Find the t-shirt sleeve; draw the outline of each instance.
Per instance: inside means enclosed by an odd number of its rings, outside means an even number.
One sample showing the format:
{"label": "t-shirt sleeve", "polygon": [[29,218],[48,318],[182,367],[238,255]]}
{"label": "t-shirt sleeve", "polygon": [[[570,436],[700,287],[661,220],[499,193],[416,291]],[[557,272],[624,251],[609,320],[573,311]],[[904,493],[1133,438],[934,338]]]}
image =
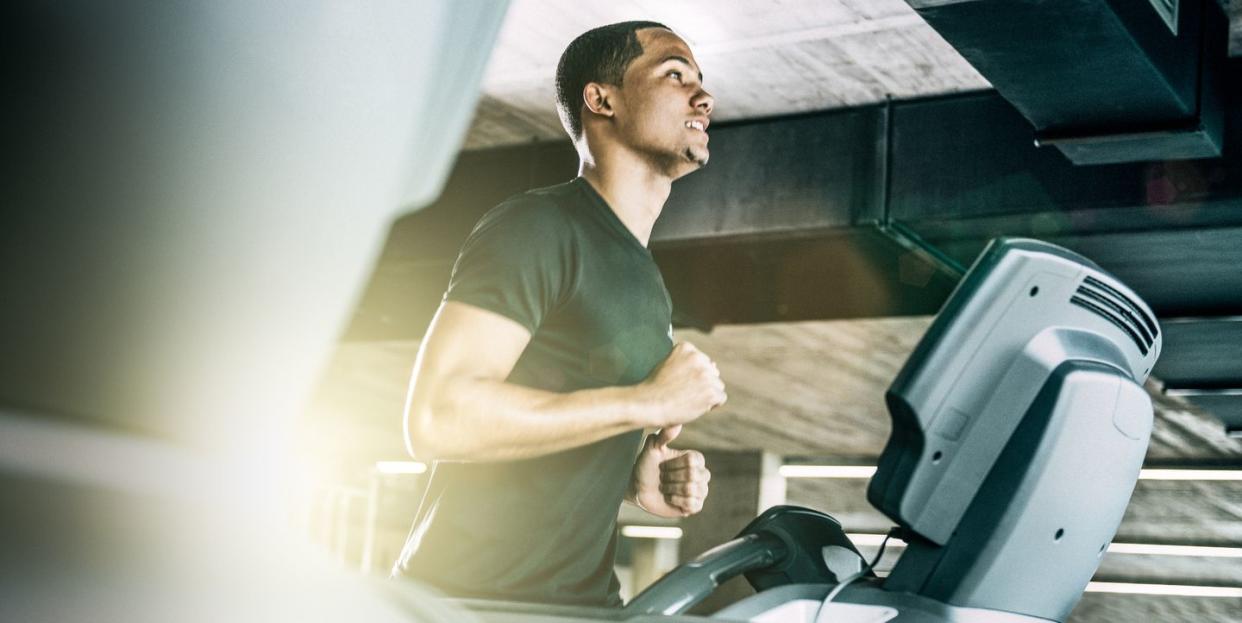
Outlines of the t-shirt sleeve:
{"label": "t-shirt sleeve", "polygon": [[453,269],[444,300],[464,303],[500,314],[521,324],[533,334],[549,313],[565,300],[573,288],[574,244],[571,225],[554,205],[527,200],[501,204],[482,219],[464,243]]}

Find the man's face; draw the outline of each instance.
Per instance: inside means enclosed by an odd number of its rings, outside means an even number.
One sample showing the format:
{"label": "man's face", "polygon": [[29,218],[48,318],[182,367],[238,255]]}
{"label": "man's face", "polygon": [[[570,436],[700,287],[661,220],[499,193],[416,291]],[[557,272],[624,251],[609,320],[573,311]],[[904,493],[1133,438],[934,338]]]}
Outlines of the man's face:
{"label": "man's face", "polygon": [[617,101],[615,119],[620,140],[647,157],[657,169],[675,179],[706,165],[709,156],[707,129],[714,99],[702,88],[702,75],[688,45],[672,32],[659,28],[646,28],[635,33],[645,52],[627,66]]}

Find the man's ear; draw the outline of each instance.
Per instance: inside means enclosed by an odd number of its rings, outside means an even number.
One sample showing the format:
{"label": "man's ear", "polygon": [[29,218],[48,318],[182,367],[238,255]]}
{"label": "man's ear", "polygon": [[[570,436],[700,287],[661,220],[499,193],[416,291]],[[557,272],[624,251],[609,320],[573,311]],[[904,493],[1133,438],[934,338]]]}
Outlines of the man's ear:
{"label": "man's ear", "polygon": [[614,113],[611,100],[612,91],[609,86],[594,82],[587,83],[583,90],[583,97],[585,106],[591,113],[607,117],[612,117]]}

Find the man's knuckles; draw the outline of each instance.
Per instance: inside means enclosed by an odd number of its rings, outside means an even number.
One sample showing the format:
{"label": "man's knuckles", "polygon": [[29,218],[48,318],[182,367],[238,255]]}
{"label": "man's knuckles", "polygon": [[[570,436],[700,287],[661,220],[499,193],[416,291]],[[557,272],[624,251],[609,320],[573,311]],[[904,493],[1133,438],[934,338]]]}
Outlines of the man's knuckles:
{"label": "man's knuckles", "polygon": [[680,496],[688,498],[701,498],[706,497],[707,491],[707,487],[704,483],[692,482],[682,482],[680,483],[668,483],[660,485],[660,492],[666,496]]}
{"label": "man's knuckles", "polygon": [[675,494],[673,495],[667,496],[667,502],[671,505],[687,510],[694,508],[701,508],[702,500],[695,497],[695,496]]}
{"label": "man's knuckles", "polygon": [[695,514],[701,511],[703,507],[703,500],[700,498],[684,496],[673,496],[669,501],[670,505],[683,511],[688,514]]}
{"label": "man's knuckles", "polygon": [[689,450],[681,457],[678,458],[682,460],[689,466],[696,469],[705,467],[705,458],[699,451]]}
{"label": "man's knuckles", "polygon": [[660,482],[669,484],[684,483],[700,483],[705,484],[710,482],[710,473],[703,469],[693,470],[689,469],[671,471],[661,474]]}

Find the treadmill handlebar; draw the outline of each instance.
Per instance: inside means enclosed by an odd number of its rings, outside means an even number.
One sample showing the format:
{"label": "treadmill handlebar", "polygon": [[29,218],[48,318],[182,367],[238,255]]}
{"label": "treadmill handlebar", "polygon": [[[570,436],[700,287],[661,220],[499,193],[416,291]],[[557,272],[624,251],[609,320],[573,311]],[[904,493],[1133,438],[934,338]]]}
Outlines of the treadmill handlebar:
{"label": "treadmill handlebar", "polygon": [[772,566],[784,560],[791,551],[789,545],[778,536],[769,532],[758,532],[738,537],[705,552],[689,562],[674,569],[631,600],[622,610],[628,616],[647,614],[674,615],[683,613],[704,599],[725,581],[747,572]]}

